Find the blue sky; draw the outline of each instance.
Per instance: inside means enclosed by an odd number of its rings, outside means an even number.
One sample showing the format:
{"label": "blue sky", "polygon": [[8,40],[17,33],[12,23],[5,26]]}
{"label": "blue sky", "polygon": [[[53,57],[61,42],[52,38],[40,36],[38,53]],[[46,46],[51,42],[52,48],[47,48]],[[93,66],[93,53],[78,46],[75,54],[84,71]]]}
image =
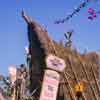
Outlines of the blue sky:
{"label": "blue sky", "polygon": [[75,47],[81,52],[83,52],[85,48],[86,49],[89,51],[99,51],[100,49],[99,42],[100,44],[100,38],[99,40],[100,34],[100,17],[99,14],[95,21],[91,21],[87,19],[88,15],[87,10],[89,7],[92,7],[96,9],[96,10],[100,10],[100,3],[91,2],[88,6],[84,8],[77,14],[71,19],[63,24],[57,25],[54,24],[54,21],[57,19],[65,17],[65,16],[73,11],[74,7],[77,7],[80,3],[80,1],[85,1],[83,0],[1,0],[0,3],[0,74],[2,74],[7,75],[8,67],[11,64],[13,64],[17,66],[21,64],[21,63],[25,63],[25,51],[24,49],[27,44],[28,44],[27,35],[27,25],[21,16],[21,10],[24,8],[27,13],[34,19],[36,20],[46,28],[47,28],[48,31],[50,36],[54,39],[59,42],[59,40],[63,39],[65,42],[64,34],[63,36],[64,32],[65,32],[71,29],[75,30],[74,31],[72,38],[73,42],[73,47]]}

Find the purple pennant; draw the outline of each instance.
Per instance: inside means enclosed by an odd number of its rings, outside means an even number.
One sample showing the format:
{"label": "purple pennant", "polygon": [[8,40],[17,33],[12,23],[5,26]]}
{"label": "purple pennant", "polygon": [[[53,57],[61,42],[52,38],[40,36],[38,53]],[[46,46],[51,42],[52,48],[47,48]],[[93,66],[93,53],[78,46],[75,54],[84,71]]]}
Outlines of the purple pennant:
{"label": "purple pennant", "polygon": [[92,20],[95,19],[91,16],[89,16],[88,19]]}
{"label": "purple pennant", "polygon": [[62,19],[61,23],[64,23],[65,21],[66,20]]}
{"label": "purple pennant", "polygon": [[53,22],[56,24],[57,24],[61,23],[58,21]]}

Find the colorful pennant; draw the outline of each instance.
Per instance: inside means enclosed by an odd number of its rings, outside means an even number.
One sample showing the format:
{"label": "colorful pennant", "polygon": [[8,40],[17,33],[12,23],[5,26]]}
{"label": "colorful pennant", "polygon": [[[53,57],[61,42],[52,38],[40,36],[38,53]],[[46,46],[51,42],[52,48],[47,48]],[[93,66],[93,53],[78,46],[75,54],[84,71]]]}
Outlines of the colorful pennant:
{"label": "colorful pennant", "polygon": [[76,8],[74,10],[71,14],[67,15],[68,16],[64,18],[56,21],[53,23],[57,24],[64,23],[64,22],[69,20],[70,19],[81,10],[81,8],[85,7],[88,3],[90,1],[88,0],[87,0],[83,2]]}

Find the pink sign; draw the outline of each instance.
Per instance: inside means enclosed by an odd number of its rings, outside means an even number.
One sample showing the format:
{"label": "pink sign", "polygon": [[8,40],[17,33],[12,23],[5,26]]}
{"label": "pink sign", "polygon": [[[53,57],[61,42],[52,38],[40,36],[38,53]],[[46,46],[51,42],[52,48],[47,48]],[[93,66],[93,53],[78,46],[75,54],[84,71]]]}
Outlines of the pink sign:
{"label": "pink sign", "polygon": [[60,75],[56,72],[51,70],[46,70],[44,75],[43,86],[42,84],[42,89],[40,97],[40,100],[56,100],[56,99],[58,88]]}

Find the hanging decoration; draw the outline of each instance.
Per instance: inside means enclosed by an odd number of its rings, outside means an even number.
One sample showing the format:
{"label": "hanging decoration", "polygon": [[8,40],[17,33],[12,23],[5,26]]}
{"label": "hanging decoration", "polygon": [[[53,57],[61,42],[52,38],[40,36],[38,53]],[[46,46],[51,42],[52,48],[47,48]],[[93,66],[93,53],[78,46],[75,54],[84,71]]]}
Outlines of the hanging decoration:
{"label": "hanging decoration", "polygon": [[96,12],[93,8],[89,8],[88,11],[89,15],[88,19],[93,20],[97,17]]}
{"label": "hanging decoration", "polygon": [[[69,20],[70,19],[76,14],[83,8],[87,6],[89,2],[95,1],[96,2],[99,0],[85,0],[87,1],[83,1],[79,6],[75,8],[73,12],[71,14],[67,15],[68,16],[62,19],[57,20],[53,23],[57,24],[64,23],[64,22]],[[91,20],[95,18],[96,18],[96,14],[94,13],[93,12],[92,16],[89,16],[88,19],[92,19]],[[92,10],[94,9],[89,9]],[[96,11],[92,11],[94,12]],[[99,11],[99,13],[100,13],[100,12]]]}
{"label": "hanging decoration", "polygon": [[71,37],[74,31],[72,30],[70,31],[69,31],[65,33],[64,34],[64,35],[67,40],[66,44],[64,45],[67,47],[71,47],[72,43]]}
{"label": "hanging decoration", "polygon": [[96,19],[97,15],[100,14],[100,11],[96,11],[96,10],[92,8],[88,8],[88,12],[89,14],[88,19],[92,20]]}

